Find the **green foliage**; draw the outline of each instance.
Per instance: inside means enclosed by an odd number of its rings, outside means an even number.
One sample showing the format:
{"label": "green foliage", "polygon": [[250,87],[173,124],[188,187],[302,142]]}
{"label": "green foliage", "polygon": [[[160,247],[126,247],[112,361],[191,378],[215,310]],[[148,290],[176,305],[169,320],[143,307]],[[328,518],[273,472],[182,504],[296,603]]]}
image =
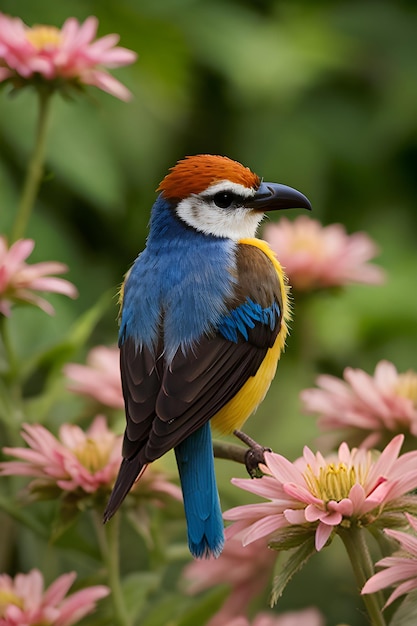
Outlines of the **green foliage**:
{"label": "green foliage", "polygon": [[310,539],[306,540],[297,547],[291,550],[286,556],[284,563],[282,563],[280,558],[277,561],[277,573],[273,581],[271,597],[271,606],[275,605],[278,601],[287,585],[293,577],[307,562],[316,552],[314,544],[314,537],[310,537]]}

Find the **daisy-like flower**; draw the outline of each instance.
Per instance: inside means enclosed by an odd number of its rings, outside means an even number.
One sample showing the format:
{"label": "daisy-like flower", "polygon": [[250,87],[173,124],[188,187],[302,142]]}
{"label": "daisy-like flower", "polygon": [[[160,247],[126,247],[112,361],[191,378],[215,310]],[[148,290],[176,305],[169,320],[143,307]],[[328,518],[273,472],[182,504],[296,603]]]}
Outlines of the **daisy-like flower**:
{"label": "daisy-like flower", "polygon": [[66,265],[56,262],[43,262],[30,265],[25,262],[33,250],[34,246],[34,241],[30,239],[22,239],[17,241],[9,247],[5,238],[0,236],[0,313],[8,317],[11,313],[11,307],[13,303],[29,303],[37,306],[50,315],[54,314],[54,309],[50,303],[35,293],[36,291],[58,293],[74,298],[79,294],[74,285],[68,281],[51,275],[65,273],[68,269]]}
{"label": "daisy-like flower", "polygon": [[36,477],[29,487],[34,492],[41,489],[55,486],[64,491],[73,491],[80,489],[87,493],[93,493],[101,487],[110,488],[115,479],[120,462],[121,438],[108,429],[104,416],[97,416],[85,433],[78,425],[64,424],[59,429],[59,440],[41,424],[24,424],[22,432],[22,436],[30,448],[4,448],[4,453],[21,460],[0,463],[0,474],[5,475],[19,475]]}
{"label": "daisy-like flower", "polygon": [[404,373],[399,373],[393,364],[387,361],[382,361],[377,364],[373,377],[360,369],[346,368],[343,375],[344,380],[328,375],[320,375],[316,381],[318,388],[306,389],[300,393],[304,411],[318,415],[318,424],[324,431],[340,429],[345,437],[351,437],[362,442],[362,446],[372,447],[393,434],[400,431],[417,436],[417,373],[410,370]]}
{"label": "daisy-like flower", "polygon": [[385,529],[385,533],[390,537],[398,541],[401,546],[401,551],[389,557],[384,558],[377,562],[376,565],[385,569],[373,575],[366,583],[362,590],[362,594],[373,593],[380,590],[394,585],[398,585],[389,597],[385,605],[386,607],[399,597],[416,589],[417,589],[417,518],[405,513],[407,519],[414,534],[407,533],[391,529]]}
{"label": "daisy-like flower", "polygon": [[97,34],[98,22],[97,17],[89,16],[82,25],[74,18],[68,18],[60,29],[53,26],[43,25],[28,26],[19,18],[0,14],[0,81],[9,80],[16,85],[42,81],[50,84],[54,81],[57,87],[68,85],[93,85],[122,100],[130,100],[131,92],[104,69],[115,68],[133,63],[137,57],[135,52],[116,46],[120,37],[114,33],[93,41]]}
{"label": "daisy-like flower", "polygon": [[84,616],[94,611],[98,600],[108,595],[110,591],[108,587],[102,586],[91,586],[66,596],[76,577],[75,572],[63,574],[45,590],[42,574],[39,570],[34,569],[27,574],[17,574],[14,579],[5,574],[0,575],[0,626],[71,626],[78,623]]}
{"label": "daisy-like flower", "polygon": [[302,457],[292,463],[279,454],[265,452],[266,465],[262,469],[267,475],[258,480],[244,479],[231,479],[236,486],[269,499],[269,502],[239,506],[224,513],[225,519],[236,522],[226,530],[228,538],[240,533],[244,546],[266,535],[272,539],[285,537],[291,527],[306,533],[314,533],[316,550],[320,551],[329,539],[333,531],[353,525],[367,526],[376,523],[383,525],[385,509],[391,516],[400,515],[405,505],[410,509],[417,506],[417,496],[404,497],[412,490],[417,488],[417,450],[399,456],[404,437],[397,434],[380,454],[364,449],[349,449],[346,443],[342,443],[337,454],[324,458],[319,452],[315,454],[306,446]]}
{"label": "daisy-like flower", "polygon": [[324,227],[317,221],[305,216],[301,216],[293,221],[283,218],[276,224],[270,224],[265,227],[264,237],[276,253],[286,273],[293,288],[300,291],[307,291],[344,285],[350,283],[381,284],[384,279],[384,271],[377,266],[368,263],[378,252],[377,246],[366,233],[359,232],[348,236],[343,225],[335,224]]}
{"label": "daisy-like flower", "polygon": [[222,626],[227,623],[235,616],[245,614],[252,599],[262,592],[271,576],[276,556],[275,552],[268,548],[266,539],[262,538],[244,547],[241,542],[234,538],[226,541],[222,554],[217,558],[212,557],[208,559],[195,561],[186,566],[184,573],[184,577],[188,584],[187,592],[192,595],[222,584],[230,586],[231,592],[222,607],[208,622],[206,626]]}
{"label": "daisy-like flower", "polygon": [[121,384],[119,357],[119,349],[115,347],[97,346],[88,353],[86,361],[87,365],[71,363],[67,364],[64,368],[64,373],[70,381],[68,387],[69,390],[75,393],[92,398],[106,406],[114,408],[124,408],[124,403]]}
{"label": "daisy-like flower", "polygon": [[[22,436],[30,448],[3,448],[4,453],[20,460],[0,463],[0,475],[21,475],[35,478],[28,486],[33,495],[54,496],[62,492],[76,492],[79,497],[95,493],[100,490],[111,491],[120,466],[122,437],[116,435],[109,429],[104,416],[97,416],[85,433],[79,426],[64,423],[59,429],[59,440],[43,426],[36,424],[23,426]],[[137,489],[133,490],[132,496],[155,498],[160,494],[181,499],[180,489],[168,481],[164,474],[156,469],[150,468],[144,474]]]}

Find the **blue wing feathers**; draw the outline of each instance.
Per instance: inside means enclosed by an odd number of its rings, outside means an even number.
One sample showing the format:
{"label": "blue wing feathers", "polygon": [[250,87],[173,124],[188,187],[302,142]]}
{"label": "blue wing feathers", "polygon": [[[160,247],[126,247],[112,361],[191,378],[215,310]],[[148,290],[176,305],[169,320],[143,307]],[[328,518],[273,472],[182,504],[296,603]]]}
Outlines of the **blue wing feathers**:
{"label": "blue wing feathers", "polygon": [[219,555],[224,545],[224,536],[223,523],[214,469],[214,463],[210,425],[206,423],[176,447],[175,451],[180,477],[184,500],[184,506],[187,523],[189,548],[192,554],[198,558]]}
{"label": "blue wing feathers", "polygon": [[243,304],[222,317],[218,326],[219,332],[227,339],[237,344],[239,333],[247,342],[248,338],[248,329],[253,329],[256,322],[263,324],[273,330],[280,319],[281,313],[278,302],[273,302],[269,307],[263,308],[260,304],[255,302],[248,297]]}

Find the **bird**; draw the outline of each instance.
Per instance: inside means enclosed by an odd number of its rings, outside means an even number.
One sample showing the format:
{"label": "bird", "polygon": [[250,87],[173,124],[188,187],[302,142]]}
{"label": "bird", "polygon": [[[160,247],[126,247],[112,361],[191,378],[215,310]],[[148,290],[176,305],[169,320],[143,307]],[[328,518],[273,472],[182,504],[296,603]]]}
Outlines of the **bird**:
{"label": "bird", "polygon": [[224,545],[224,529],[215,473],[211,426],[222,434],[238,431],[263,400],[272,381],[287,336],[290,313],[287,284],[283,269],[266,242],[256,237],[256,231],[266,212],[290,208],[312,209],[309,200],[301,192],[282,184],[265,182],[247,167],[225,156],[198,153],[179,160],[163,179],[156,191],[158,195],[152,208],[146,245],[126,275],[121,291],[121,308],[119,326],[120,367],[126,417],[121,466],[102,519],[108,523],[148,464],[174,449],[182,489],[189,549],[194,558],[219,557]]}

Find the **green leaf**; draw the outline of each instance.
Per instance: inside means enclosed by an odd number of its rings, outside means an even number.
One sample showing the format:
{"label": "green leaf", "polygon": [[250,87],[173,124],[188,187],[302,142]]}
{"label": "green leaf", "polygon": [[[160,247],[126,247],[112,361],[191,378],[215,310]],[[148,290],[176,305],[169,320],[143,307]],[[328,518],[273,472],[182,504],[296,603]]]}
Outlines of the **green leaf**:
{"label": "green leaf", "polygon": [[86,345],[96,325],[103,315],[111,302],[112,296],[106,291],[97,303],[76,320],[59,342],[53,346],[36,354],[32,358],[28,358],[22,365],[21,378],[29,387],[34,384],[40,392],[26,401],[26,411],[28,418],[43,423],[50,410],[61,396],[63,391],[63,380],[62,369],[65,363],[75,358],[76,354]]}
{"label": "green leaf", "polygon": [[314,543],[314,537],[310,537],[296,549],[291,552],[273,581],[273,585],[271,595],[271,606],[275,605],[282,594],[285,588],[295,573],[299,571],[316,551]]}
{"label": "green leaf", "polygon": [[154,597],[148,608],[149,609],[141,620],[140,626],[161,626],[162,623],[165,626],[178,626],[180,617],[184,610],[191,601],[183,596],[176,593],[169,592],[163,593],[163,589],[158,591],[157,601]]}
{"label": "green leaf", "polygon": [[41,368],[50,367],[52,371],[60,370],[66,361],[73,356],[75,352],[85,345],[96,325],[107,309],[112,301],[114,295],[113,291],[107,292],[93,306],[77,319],[75,323],[71,326],[60,342],[47,350],[42,352],[26,362],[23,372],[23,379],[27,378],[34,370]]}
{"label": "green leaf", "polygon": [[159,573],[155,572],[136,572],[130,574],[123,578],[122,585],[126,606],[131,618],[133,624],[142,610],[149,594],[157,590],[161,582],[161,577]]}
{"label": "green leaf", "polygon": [[30,529],[39,536],[46,540],[48,537],[48,531],[43,524],[38,521],[34,516],[22,509],[22,507],[12,501],[10,497],[0,494],[0,509],[10,515],[14,520]]}
{"label": "green leaf", "polygon": [[296,526],[294,525],[283,529],[274,534],[274,539],[269,543],[269,547],[277,551],[290,550],[303,544],[313,536],[315,532],[315,527],[307,528],[303,526]]}
{"label": "green leaf", "polygon": [[200,599],[194,599],[192,607],[188,609],[178,622],[176,626],[194,626],[197,624],[205,624],[209,618],[219,611],[222,605],[230,593],[230,589],[223,585],[212,590]]}

